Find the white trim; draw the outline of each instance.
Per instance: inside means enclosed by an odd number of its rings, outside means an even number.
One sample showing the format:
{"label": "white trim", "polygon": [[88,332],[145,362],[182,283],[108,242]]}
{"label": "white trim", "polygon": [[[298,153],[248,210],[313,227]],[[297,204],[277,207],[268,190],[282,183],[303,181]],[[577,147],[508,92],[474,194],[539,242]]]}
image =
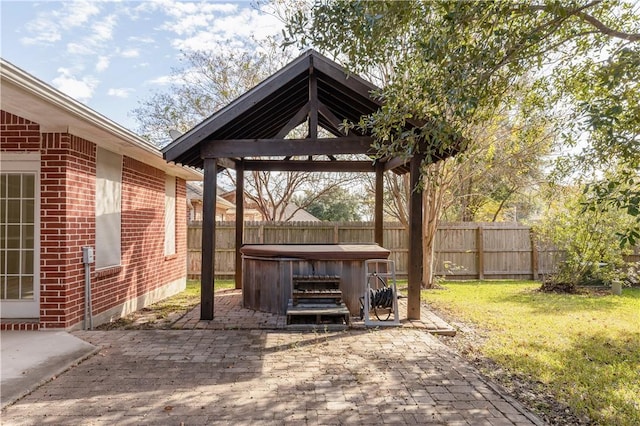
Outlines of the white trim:
{"label": "white trim", "polygon": [[[37,163],[37,171],[40,172],[41,155],[40,152],[8,152],[2,151],[0,155],[0,159],[3,163],[7,163],[2,165],[2,171],[19,171],[26,170],[21,165],[17,164],[19,162],[32,162]],[[30,168],[25,171],[34,171],[34,168]]]}
{"label": "white trim", "polygon": [[8,172],[29,173],[34,173],[34,209],[33,276],[33,283],[34,299],[29,301],[23,300],[2,300],[2,305],[1,314],[2,318],[40,318],[41,273],[40,266],[41,234],[40,227],[41,183],[41,156],[39,152],[18,153],[12,152],[2,152],[0,159],[0,170],[4,173]]}

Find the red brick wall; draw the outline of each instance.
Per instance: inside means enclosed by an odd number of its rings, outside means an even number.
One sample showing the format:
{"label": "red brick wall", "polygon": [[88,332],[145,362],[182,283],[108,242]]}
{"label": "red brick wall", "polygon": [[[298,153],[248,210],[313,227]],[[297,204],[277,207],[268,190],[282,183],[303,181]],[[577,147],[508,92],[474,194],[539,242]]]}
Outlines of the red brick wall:
{"label": "red brick wall", "polygon": [[[82,263],[82,246],[95,246],[95,176],[96,144],[73,135],[57,133],[40,134],[39,125],[2,111],[0,116],[1,146],[3,151],[41,151],[41,289],[40,328],[67,328],[78,325],[84,318],[84,267]],[[182,277],[186,276],[186,183],[179,178],[176,187],[176,256],[164,257],[164,212],[165,176],[164,172],[128,157],[123,157],[122,185],[121,266],[98,271],[92,265],[92,301],[94,316]]]}
{"label": "red brick wall", "polygon": [[95,234],[95,166],[96,146],[92,143],[68,134],[48,133],[42,135],[41,168],[41,295],[40,321],[44,328],[65,328],[82,321],[84,308],[84,275],[82,262],[81,247],[94,244]]}
{"label": "red brick wall", "polygon": [[11,151],[15,152],[22,151],[26,151],[37,152],[40,148],[40,126],[23,118],[13,115],[0,109],[0,145],[3,151]]}

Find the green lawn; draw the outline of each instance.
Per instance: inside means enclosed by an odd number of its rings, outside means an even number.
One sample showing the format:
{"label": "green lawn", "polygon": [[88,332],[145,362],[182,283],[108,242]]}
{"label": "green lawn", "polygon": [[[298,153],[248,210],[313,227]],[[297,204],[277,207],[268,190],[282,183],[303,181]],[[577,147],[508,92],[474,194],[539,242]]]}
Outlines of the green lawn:
{"label": "green lawn", "polygon": [[[184,310],[188,311],[200,303],[201,285],[200,280],[188,280],[184,291],[154,304],[155,307],[168,312],[176,310]],[[235,287],[235,282],[232,278],[231,280],[215,280],[214,285],[214,291],[226,289],[231,289]]]}
{"label": "green lawn", "polygon": [[487,332],[487,339],[480,352],[512,372],[540,382],[551,392],[555,399],[567,403],[578,415],[586,415],[597,424],[640,425],[640,289],[623,289],[623,296],[545,294],[536,291],[540,283],[506,281],[484,282],[445,282],[442,290],[424,290],[421,297],[430,305],[464,322],[471,323]]}

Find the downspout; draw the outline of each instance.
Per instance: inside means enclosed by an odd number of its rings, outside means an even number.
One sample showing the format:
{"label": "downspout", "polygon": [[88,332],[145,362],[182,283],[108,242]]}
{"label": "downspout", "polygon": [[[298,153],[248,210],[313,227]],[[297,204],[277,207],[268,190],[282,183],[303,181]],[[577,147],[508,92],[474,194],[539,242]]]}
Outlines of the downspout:
{"label": "downspout", "polygon": [[82,258],[84,266],[85,274],[85,305],[84,326],[84,330],[92,330],[93,326],[92,321],[91,290],[91,264],[94,263],[94,252],[93,247],[82,247]]}

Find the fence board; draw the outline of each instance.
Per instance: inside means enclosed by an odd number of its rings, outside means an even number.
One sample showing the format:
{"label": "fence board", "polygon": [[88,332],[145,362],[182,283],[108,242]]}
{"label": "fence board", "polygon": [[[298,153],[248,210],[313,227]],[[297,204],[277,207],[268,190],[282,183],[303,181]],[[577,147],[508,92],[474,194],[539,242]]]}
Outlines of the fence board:
{"label": "fence board", "polygon": [[[530,227],[511,223],[441,223],[435,236],[434,267],[435,274],[453,279],[539,279],[552,272],[563,257],[562,253],[537,241],[533,245]],[[244,239],[246,244],[327,243],[371,243],[374,239],[374,225],[370,222],[287,222],[281,223],[245,222]],[[217,277],[233,277],[235,266],[235,222],[218,222],[216,226],[216,254],[215,265]],[[406,277],[409,263],[408,250],[408,231],[398,223],[384,223],[384,246],[391,251],[390,258],[395,261],[398,277]],[[198,279],[200,274],[202,227],[201,222],[191,222],[187,232],[187,265],[189,277]],[[640,261],[640,248],[636,248],[633,254],[625,258],[629,261]]]}

